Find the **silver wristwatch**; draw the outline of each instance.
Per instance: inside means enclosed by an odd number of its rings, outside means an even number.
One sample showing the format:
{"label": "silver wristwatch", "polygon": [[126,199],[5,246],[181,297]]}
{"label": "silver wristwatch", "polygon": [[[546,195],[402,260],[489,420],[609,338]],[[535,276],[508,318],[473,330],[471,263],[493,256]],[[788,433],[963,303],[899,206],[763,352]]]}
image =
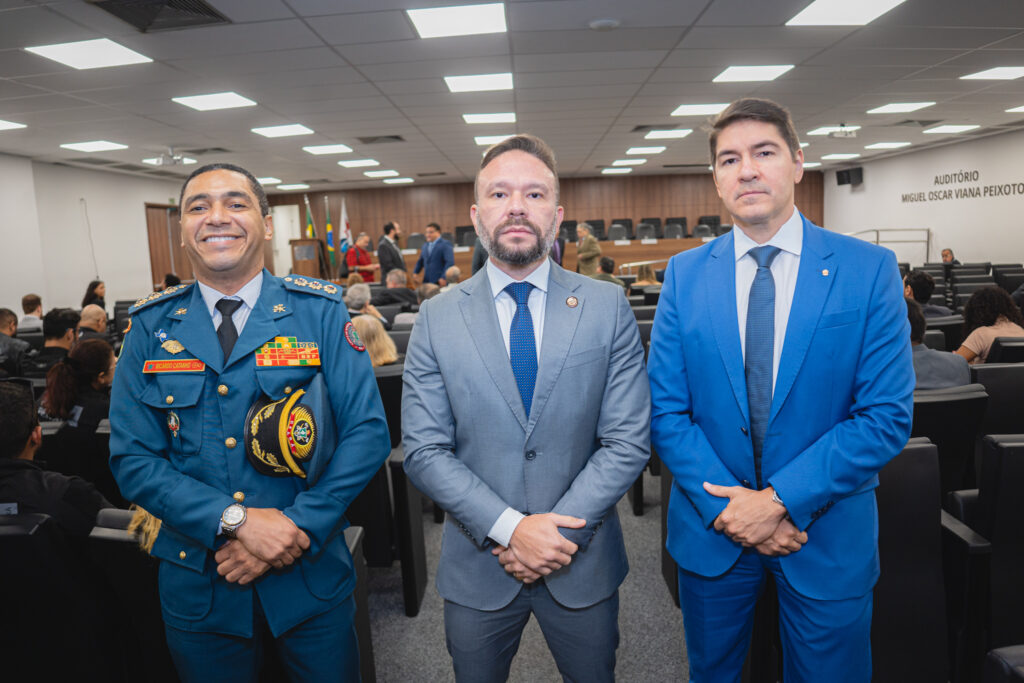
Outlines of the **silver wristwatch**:
{"label": "silver wristwatch", "polygon": [[785,508],[785,505],[781,498],[779,497],[777,491],[773,490],[771,501]]}
{"label": "silver wristwatch", "polygon": [[221,533],[228,538],[235,538],[238,529],[246,520],[247,515],[245,507],[238,503],[234,503],[225,508],[221,517]]}

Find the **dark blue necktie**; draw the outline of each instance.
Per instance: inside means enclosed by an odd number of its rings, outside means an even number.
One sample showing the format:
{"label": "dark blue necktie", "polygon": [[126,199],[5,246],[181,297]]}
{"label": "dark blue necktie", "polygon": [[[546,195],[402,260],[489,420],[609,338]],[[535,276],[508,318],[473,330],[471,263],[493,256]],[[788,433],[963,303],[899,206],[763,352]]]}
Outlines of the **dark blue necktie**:
{"label": "dark blue necktie", "polygon": [[222,298],[214,305],[222,316],[222,321],[217,330],[217,335],[222,347],[225,363],[229,357],[235,343],[238,337],[238,332],[232,317],[235,312],[243,303],[241,300],[234,299]]}
{"label": "dark blue necktie", "polygon": [[505,290],[516,302],[517,308],[510,327],[510,359],[512,368],[527,417],[529,417],[538,367],[532,317],[528,305],[528,301],[533,285],[527,282],[516,282],[508,285]]}
{"label": "dark blue necktie", "polygon": [[757,261],[758,267],[749,294],[745,338],[745,367],[755,470],[758,490],[762,487],[761,466],[762,447],[771,407],[773,378],[775,306],[775,282],[769,267],[781,249],[772,245],[752,248],[748,253]]}

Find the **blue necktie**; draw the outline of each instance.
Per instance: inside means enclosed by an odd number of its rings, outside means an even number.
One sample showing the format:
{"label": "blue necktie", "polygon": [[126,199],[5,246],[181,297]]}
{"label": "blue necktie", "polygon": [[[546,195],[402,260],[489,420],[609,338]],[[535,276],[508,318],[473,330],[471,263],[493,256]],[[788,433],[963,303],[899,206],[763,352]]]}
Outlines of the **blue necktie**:
{"label": "blue necktie", "polygon": [[745,366],[752,442],[756,477],[758,490],[762,488],[761,464],[762,448],[771,407],[772,397],[774,345],[775,299],[775,283],[769,267],[781,249],[773,246],[753,247],[748,253],[757,261],[758,267],[749,293],[745,339]]}
{"label": "blue necktie", "polygon": [[510,359],[512,368],[527,417],[529,417],[538,367],[537,357],[532,317],[528,305],[529,296],[533,285],[527,282],[516,282],[508,285],[505,290],[516,302],[517,308],[510,327]]}

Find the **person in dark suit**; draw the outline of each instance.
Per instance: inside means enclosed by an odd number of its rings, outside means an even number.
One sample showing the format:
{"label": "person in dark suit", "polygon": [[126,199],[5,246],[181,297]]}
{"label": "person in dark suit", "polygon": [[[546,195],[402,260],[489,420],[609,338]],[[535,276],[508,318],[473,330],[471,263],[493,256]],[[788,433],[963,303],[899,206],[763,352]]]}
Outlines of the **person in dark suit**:
{"label": "person in dark suit", "polygon": [[454,264],[454,251],[451,243],[441,237],[440,227],[435,223],[430,223],[425,227],[424,236],[426,240],[421,250],[421,254],[414,267],[414,274],[418,274],[423,271],[422,282],[437,284],[442,287],[447,283],[444,278],[445,271]]}
{"label": "person in dark suit", "polygon": [[479,236],[477,236],[473,248],[473,255],[471,267],[471,274],[475,274],[479,270],[485,265],[488,259],[488,254],[486,248],[481,240]]}
{"label": "person in dark suit", "polygon": [[386,277],[391,271],[396,270],[407,272],[407,268],[398,242],[401,236],[400,226],[398,222],[390,222],[384,225],[383,234],[378,243],[377,254],[381,273]]}
{"label": "person in dark suit", "polygon": [[371,296],[370,303],[374,306],[394,304],[403,304],[403,310],[408,310],[417,303],[416,293],[408,288],[408,279],[405,271],[396,269],[388,272],[385,277],[385,288],[379,290]]}
{"label": "person in dark suit", "polygon": [[679,586],[691,681],[739,681],[750,640],[754,609],[768,575],[773,576],[778,593],[779,622],[787,681],[867,682],[871,677],[870,635],[873,587],[879,575],[875,489],[879,470],[906,445],[912,422],[914,377],[906,312],[895,255],[888,249],[816,227],[794,205],[795,185],[803,176],[803,155],[788,110],[773,102],[748,97],[731,103],[715,120],[710,135],[713,180],[737,228],[699,248],[676,254],[669,263],[654,322],[648,367],[652,390],[652,443],[674,478],[667,520],[668,550],[679,565]]}
{"label": "person in dark suit", "polygon": [[29,343],[21,339],[15,338],[18,322],[17,316],[12,310],[5,308],[0,308],[0,370],[8,376],[17,376],[22,374],[25,363],[31,351]]}
{"label": "person in dark suit", "polygon": [[915,270],[908,273],[904,279],[904,296],[912,298],[921,306],[924,318],[935,317],[943,317],[953,315],[952,311],[946,306],[929,303],[935,288],[935,283],[931,274],[921,270]]}
{"label": "person in dark suit", "polygon": [[551,259],[561,267],[563,261],[565,250],[566,240],[556,235],[555,239],[553,240],[550,255]]}
{"label": "person in dark suit", "polygon": [[912,347],[912,357],[916,380],[915,390],[938,389],[966,385],[971,383],[971,375],[969,365],[965,358],[956,353],[932,349],[923,344],[927,323],[919,303],[910,297],[906,298],[908,320],[910,324],[910,336]]}
{"label": "person in dark suit", "polygon": [[51,367],[65,358],[71,348],[78,338],[78,327],[80,320],[80,313],[68,308],[56,308],[50,310],[43,318],[44,347],[36,354],[25,358],[23,368],[25,376],[41,378],[46,376]]}
{"label": "person in dark suit", "polygon": [[83,308],[79,324],[79,339],[83,340],[90,339],[101,339],[108,342],[107,328],[108,326],[108,318],[106,312],[101,308],[93,303]]}
{"label": "person in dark suit", "polygon": [[951,265],[960,265],[960,261],[956,259],[952,249],[948,248],[944,248],[941,253],[941,258],[943,263]]}

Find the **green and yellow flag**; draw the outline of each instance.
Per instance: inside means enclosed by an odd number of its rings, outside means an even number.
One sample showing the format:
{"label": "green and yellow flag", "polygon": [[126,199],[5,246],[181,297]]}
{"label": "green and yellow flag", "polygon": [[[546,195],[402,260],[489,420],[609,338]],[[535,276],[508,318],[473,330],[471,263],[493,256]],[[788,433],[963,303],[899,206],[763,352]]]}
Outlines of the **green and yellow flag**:
{"label": "green and yellow flag", "polygon": [[326,218],[326,242],[330,263],[332,267],[336,265],[335,247],[334,240],[334,233],[330,215],[328,198],[326,193],[324,197]]}

